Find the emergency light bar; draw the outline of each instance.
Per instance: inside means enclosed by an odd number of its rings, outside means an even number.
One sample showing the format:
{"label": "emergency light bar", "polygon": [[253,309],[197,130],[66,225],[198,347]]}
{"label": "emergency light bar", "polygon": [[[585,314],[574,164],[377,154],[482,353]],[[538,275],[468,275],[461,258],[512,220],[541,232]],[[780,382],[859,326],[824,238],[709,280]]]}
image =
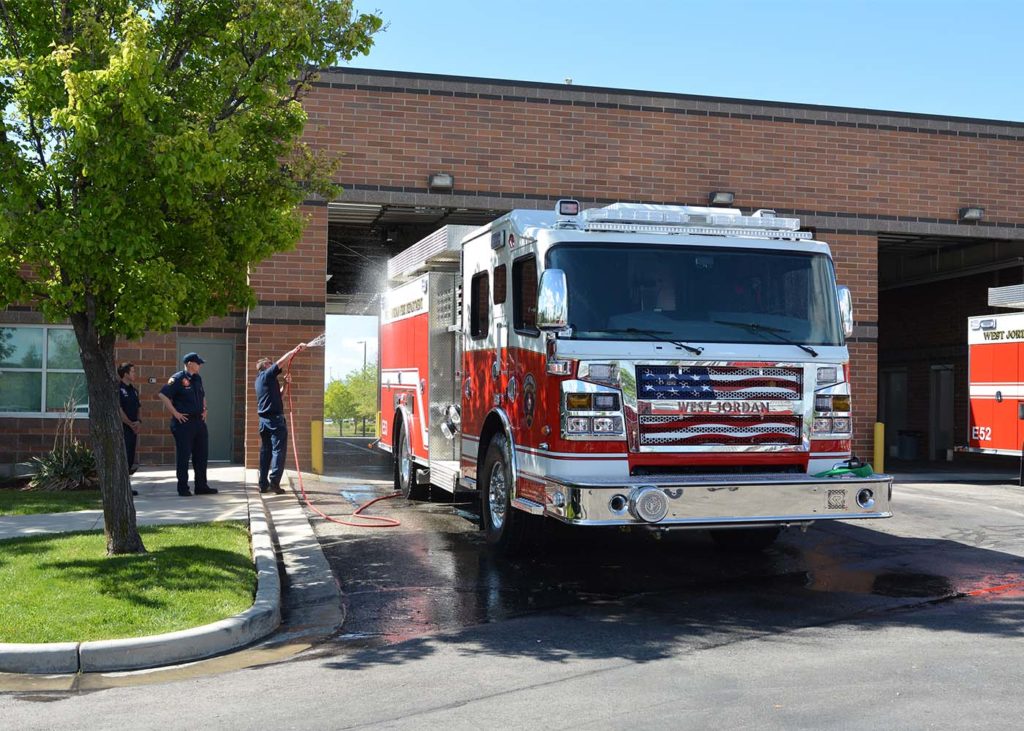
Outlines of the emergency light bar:
{"label": "emergency light bar", "polygon": [[738,209],[730,209],[644,204],[628,204],[619,203],[598,209],[588,209],[582,213],[583,230],[676,234],[721,235],[769,238],[810,239],[813,235],[809,232],[799,232],[800,219],[779,217],[771,210],[760,210],[749,216],[743,216]]}

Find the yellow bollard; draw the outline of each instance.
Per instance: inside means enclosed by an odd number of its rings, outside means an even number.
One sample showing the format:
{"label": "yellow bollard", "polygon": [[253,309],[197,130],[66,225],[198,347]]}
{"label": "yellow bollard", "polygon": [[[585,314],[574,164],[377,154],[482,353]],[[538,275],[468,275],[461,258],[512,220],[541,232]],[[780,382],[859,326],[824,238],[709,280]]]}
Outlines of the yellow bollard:
{"label": "yellow bollard", "polygon": [[323,423],[321,420],[311,421],[311,467],[313,472],[317,474],[323,474]]}
{"label": "yellow bollard", "polygon": [[380,431],[381,423],[381,413],[379,410],[376,414],[375,425],[375,429],[374,436],[379,439],[381,435],[381,429]]}
{"label": "yellow bollard", "polygon": [[884,437],[885,428],[884,423],[876,422],[874,425],[874,461],[873,468],[876,473],[884,473],[885,440]]}

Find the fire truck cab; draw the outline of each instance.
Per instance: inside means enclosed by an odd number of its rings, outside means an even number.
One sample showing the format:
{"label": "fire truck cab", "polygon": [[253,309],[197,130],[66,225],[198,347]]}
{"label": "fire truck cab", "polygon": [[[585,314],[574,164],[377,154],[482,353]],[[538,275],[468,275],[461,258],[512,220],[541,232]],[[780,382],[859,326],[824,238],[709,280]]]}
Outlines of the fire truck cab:
{"label": "fire truck cab", "polygon": [[806,526],[817,520],[889,518],[892,477],[836,467],[850,459],[853,417],[846,339],[853,325],[850,291],[836,286],[829,246],[798,230],[800,221],[762,210],[748,216],[735,209],[621,203],[584,211],[574,200],[562,200],[553,211],[515,210],[480,228],[446,226],[389,261],[389,284],[382,301],[380,448],[393,454],[396,488],[415,498],[432,485],[448,491],[479,490],[487,540],[504,552],[528,547],[543,518],[581,526],[633,526],[710,529],[718,542],[748,547],[767,546],[784,526]]}

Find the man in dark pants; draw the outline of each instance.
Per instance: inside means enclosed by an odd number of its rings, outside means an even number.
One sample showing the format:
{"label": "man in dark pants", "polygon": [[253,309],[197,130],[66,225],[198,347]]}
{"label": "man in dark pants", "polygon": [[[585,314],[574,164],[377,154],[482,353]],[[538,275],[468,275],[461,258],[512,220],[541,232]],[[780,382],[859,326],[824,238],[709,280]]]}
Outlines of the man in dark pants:
{"label": "man in dark pants", "polygon": [[[273,492],[279,494],[285,492],[280,486],[285,466],[288,431],[283,405],[282,393],[284,389],[277,380],[282,364],[307,347],[305,343],[301,343],[274,362],[269,358],[261,358],[257,364],[257,374],[255,385],[261,444],[259,455],[259,488],[261,493]],[[286,383],[290,383],[290,375],[285,375]]]}
{"label": "man in dark pants", "polygon": [[[120,412],[126,449],[126,456],[130,475],[137,471],[136,454],[137,439],[141,423],[139,418],[140,402],[138,391],[134,385],[135,375],[135,369],[134,364],[128,362],[120,364],[116,372],[120,378],[119,391]],[[132,494],[137,497],[137,491],[133,489]]]}
{"label": "man in dark pants", "polygon": [[188,465],[191,457],[195,480],[195,495],[214,494],[219,491],[207,485],[208,433],[206,422],[207,407],[203,385],[199,372],[204,361],[197,353],[193,352],[184,356],[183,361],[185,369],[174,374],[162,388],[158,396],[172,416],[171,429],[176,445],[177,490],[180,496],[189,496]]}

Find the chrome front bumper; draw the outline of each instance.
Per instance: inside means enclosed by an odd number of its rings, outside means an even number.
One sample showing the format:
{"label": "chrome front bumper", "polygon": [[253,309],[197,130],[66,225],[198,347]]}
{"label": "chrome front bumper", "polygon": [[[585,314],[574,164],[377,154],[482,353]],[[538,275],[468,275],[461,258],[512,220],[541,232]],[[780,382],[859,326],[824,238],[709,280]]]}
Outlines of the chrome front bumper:
{"label": "chrome front bumper", "polygon": [[[602,526],[641,525],[664,527],[698,527],[763,524],[804,524],[820,520],[880,518],[891,517],[891,494],[893,477],[877,473],[869,477],[820,478],[796,474],[768,474],[764,475],[662,476],[633,477],[626,480],[589,480],[578,482],[551,479],[546,482],[546,506],[520,498],[514,501],[514,506],[536,514],[544,514],[569,524]],[[631,499],[652,488],[661,491],[668,500],[664,518],[651,521],[638,516],[632,507]],[[870,490],[870,505],[866,502],[864,490]]]}

